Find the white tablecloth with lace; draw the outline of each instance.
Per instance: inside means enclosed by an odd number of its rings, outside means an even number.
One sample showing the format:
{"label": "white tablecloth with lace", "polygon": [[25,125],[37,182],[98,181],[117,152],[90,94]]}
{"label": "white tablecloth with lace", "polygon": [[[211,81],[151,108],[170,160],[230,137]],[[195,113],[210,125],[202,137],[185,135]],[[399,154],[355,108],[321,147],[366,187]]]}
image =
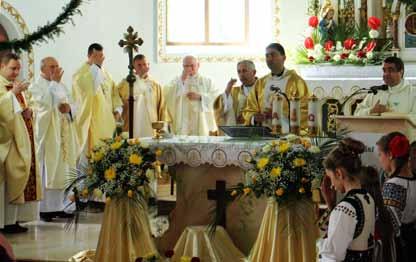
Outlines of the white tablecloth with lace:
{"label": "white tablecloth with lace", "polygon": [[164,163],[170,166],[181,163],[183,163],[192,167],[196,167],[205,164],[209,164],[215,166],[215,167],[236,166],[246,169],[251,165],[245,161],[252,156],[252,152],[266,143],[271,140],[234,139],[229,137],[201,136],[176,136],[174,137],[165,139],[157,140],[149,138],[143,138],[142,141],[147,143],[153,147],[159,147],[163,149],[163,153],[162,158]]}

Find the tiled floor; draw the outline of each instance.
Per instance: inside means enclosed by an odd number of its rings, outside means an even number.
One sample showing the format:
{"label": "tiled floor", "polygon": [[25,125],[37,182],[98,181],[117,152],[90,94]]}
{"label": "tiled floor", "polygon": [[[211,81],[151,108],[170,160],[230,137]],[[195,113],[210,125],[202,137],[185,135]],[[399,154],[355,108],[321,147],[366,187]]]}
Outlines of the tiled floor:
{"label": "tiled floor", "polygon": [[[85,213],[80,216],[80,222],[76,233],[72,227],[69,231],[65,229],[66,219],[56,220],[47,223],[41,221],[29,222],[31,223],[21,224],[30,229],[27,233],[17,234],[5,235],[7,239],[11,242],[15,254],[18,260],[42,262],[55,262],[68,261],[68,259],[80,251],[90,249],[95,249],[97,244],[102,217],[102,213]],[[170,187],[168,184],[158,185],[158,198],[166,200],[174,200],[175,196],[170,196]]]}

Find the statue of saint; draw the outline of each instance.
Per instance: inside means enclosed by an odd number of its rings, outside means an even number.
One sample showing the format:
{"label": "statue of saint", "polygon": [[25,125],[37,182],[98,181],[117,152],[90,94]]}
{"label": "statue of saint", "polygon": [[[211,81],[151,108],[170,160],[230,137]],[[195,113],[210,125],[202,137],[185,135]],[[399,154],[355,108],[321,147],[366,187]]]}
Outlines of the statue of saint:
{"label": "statue of saint", "polygon": [[334,40],[335,34],[336,23],[334,19],[335,10],[331,4],[327,2],[328,3],[323,6],[321,13],[322,18],[319,24],[319,31],[321,35],[321,44],[323,45],[326,41],[331,40],[335,42]]}

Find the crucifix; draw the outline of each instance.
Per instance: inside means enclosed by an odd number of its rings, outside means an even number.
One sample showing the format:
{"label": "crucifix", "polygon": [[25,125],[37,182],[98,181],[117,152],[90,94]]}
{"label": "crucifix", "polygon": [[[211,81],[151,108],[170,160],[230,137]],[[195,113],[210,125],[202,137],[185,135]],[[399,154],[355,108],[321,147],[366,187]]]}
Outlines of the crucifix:
{"label": "crucifix", "polygon": [[227,197],[226,186],[226,182],[223,180],[217,180],[216,183],[216,188],[211,190],[208,190],[207,193],[208,200],[215,200],[216,202],[216,214],[215,214],[218,225],[222,225],[225,229],[226,225],[226,205]]}
{"label": "crucifix", "polygon": [[129,117],[128,121],[129,131],[129,138],[133,138],[133,128],[134,110],[133,112],[134,100],[133,85],[136,79],[136,78],[133,72],[133,51],[138,52],[138,46],[141,46],[143,44],[143,40],[138,37],[138,33],[133,31],[135,30],[130,25],[127,29],[127,33],[124,34],[124,39],[120,40],[118,44],[120,47],[124,48],[125,52],[127,52],[129,59],[129,73],[126,79],[129,85],[129,92],[128,107]]}

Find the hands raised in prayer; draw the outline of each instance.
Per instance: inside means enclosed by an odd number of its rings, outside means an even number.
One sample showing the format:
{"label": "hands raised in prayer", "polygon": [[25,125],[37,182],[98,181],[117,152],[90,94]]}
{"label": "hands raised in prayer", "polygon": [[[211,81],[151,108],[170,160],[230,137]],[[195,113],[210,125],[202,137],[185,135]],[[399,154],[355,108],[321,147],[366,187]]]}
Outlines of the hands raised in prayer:
{"label": "hands raised in prayer", "polygon": [[64,72],[62,68],[58,67],[60,68],[57,68],[51,72],[51,77],[50,77],[52,81],[55,81],[59,83],[61,80]]}
{"label": "hands raised in prayer", "polygon": [[230,94],[232,88],[235,84],[237,81],[237,79],[231,78],[229,82],[228,82],[226,87],[225,92],[227,96]]}
{"label": "hands raised in prayer", "polygon": [[11,90],[15,95],[19,94],[27,89],[29,85],[29,82],[25,82],[15,81],[14,83],[13,81],[13,86]]}

